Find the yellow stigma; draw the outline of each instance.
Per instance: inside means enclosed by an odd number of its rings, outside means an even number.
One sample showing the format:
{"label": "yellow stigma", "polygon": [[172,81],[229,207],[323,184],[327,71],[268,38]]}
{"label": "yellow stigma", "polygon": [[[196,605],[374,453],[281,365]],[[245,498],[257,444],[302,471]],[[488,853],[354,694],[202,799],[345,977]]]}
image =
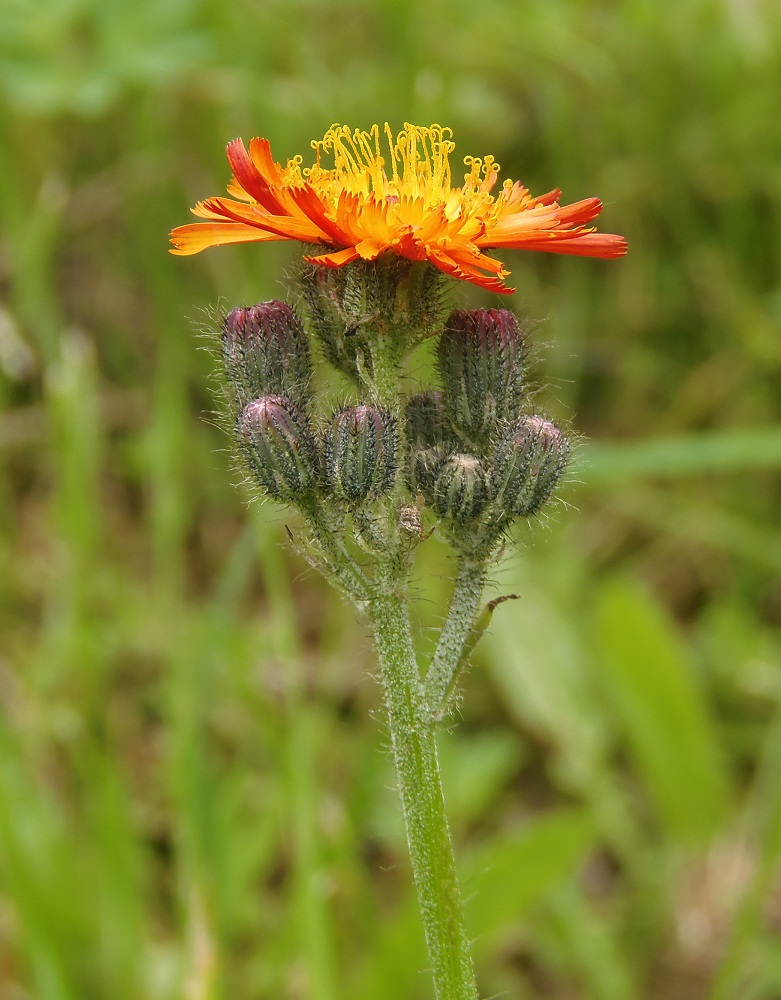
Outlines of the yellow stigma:
{"label": "yellow stigma", "polygon": [[[388,157],[382,155],[379,125],[373,125],[368,132],[334,123],[322,139],[311,142],[316,154],[316,165],[303,172],[309,182],[323,188],[348,192],[365,197],[372,195],[380,199],[422,198],[428,203],[446,201],[451,189],[449,155],[455,147],[451,139],[451,130],[440,125],[416,126],[409,123],[395,136],[386,122],[384,130],[387,141]],[[330,170],[323,167],[322,156],[332,153],[334,165]]]}

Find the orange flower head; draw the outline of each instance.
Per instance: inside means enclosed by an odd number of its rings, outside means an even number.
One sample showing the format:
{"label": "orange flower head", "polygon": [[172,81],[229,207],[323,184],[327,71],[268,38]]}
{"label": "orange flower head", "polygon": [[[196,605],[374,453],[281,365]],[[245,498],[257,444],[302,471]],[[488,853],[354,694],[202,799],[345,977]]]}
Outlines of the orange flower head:
{"label": "orange flower head", "polygon": [[[315,165],[302,169],[302,157],[296,156],[283,167],[273,160],[268,139],[252,138],[248,151],[240,138],[228,143],[227,156],[234,175],[227,189],[232,198],[211,197],[191,209],[203,222],[178,227],[170,234],[174,254],[191,255],[208,247],[233,243],[291,240],[323,245],[327,252],[305,257],[308,262],[336,269],[358,259],[371,261],[387,251],[417,262],[426,260],[445,273],[499,293],[511,293],[502,262],[484,253],[487,248],[522,249],[605,258],[624,256],[628,246],[622,236],[598,233],[588,225],[600,212],[603,204],[595,197],[561,207],[559,189],[534,198],[518,181],[505,180],[497,194],[493,194],[500,168],[492,156],[464,158],[467,170],[462,187],[451,187],[450,155],[454,148],[450,130],[437,125],[415,126],[407,123],[395,137],[386,123],[388,156],[383,155],[379,126],[361,132],[335,123],[320,141],[314,141]],[[324,165],[327,155],[333,158],[333,167]]]}

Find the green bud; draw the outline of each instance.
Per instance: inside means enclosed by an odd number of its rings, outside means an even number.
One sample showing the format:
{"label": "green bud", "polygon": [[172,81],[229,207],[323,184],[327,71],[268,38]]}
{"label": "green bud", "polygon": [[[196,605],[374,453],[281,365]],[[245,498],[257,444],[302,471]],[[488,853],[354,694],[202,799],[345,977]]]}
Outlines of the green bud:
{"label": "green bud", "polygon": [[[412,261],[393,254],[384,254],[374,261],[357,260],[341,268],[333,269],[310,263],[303,263],[299,278],[311,319],[311,326],[321,342],[325,356],[331,364],[355,381],[359,380],[361,369],[371,376],[372,342],[377,338],[392,338],[410,348],[435,333],[441,325],[443,313],[442,305],[446,280],[442,273],[426,261]],[[323,252],[323,247],[312,247],[312,256]]]}
{"label": "green bud", "polygon": [[410,489],[414,492],[421,492],[425,498],[430,499],[433,494],[438,474],[443,464],[452,453],[441,446],[428,447],[412,446],[409,452],[407,468],[407,482]]}
{"label": "green bud", "polygon": [[307,419],[290,399],[276,395],[268,395],[247,404],[240,414],[237,427],[237,437],[255,478],[272,498],[301,506],[317,492],[319,476],[319,455],[316,441]]}
{"label": "green bud", "polygon": [[222,345],[224,365],[238,405],[243,406],[255,399],[271,394],[284,396],[302,405],[306,400],[312,371],[308,338],[295,311],[285,302],[273,300],[247,308],[235,308],[228,313],[223,322]]}
{"label": "green bud", "polygon": [[435,447],[443,444],[453,451],[457,446],[457,440],[449,423],[443,393],[438,391],[429,390],[412,396],[408,401],[405,408],[405,420],[406,438],[409,446]]}
{"label": "green bud", "polygon": [[478,310],[456,310],[451,313],[439,340],[438,353],[438,366],[445,392],[445,403],[451,424],[472,444],[482,447],[495,433],[497,423],[515,419],[519,413],[523,396],[526,353],[525,339],[515,316],[507,310],[482,309]]}
{"label": "green bud", "polygon": [[492,477],[494,498],[511,517],[529,516],[539,511],[552,495],[566,467],[570,450],[568,441],[554,424],[539,416],[524,416],[513,422],[503,433],[497,445],[493,461]]}
{"label": "green bud", "polygon": [[358,379],[359,359],[363,354],[362,338],[357,336],[360,330],[361,306],[361,297],[353,291],[346,268],[331,269],[303,262],[300,277],[300,284],[303,291],[311,321],[311,327],[321,343],[326,358],[333,366],[354,380]]}
{"label": "green bud", "polygon": [[479,459],[471,455],[459,453],[452,456],[441,463],[437,473],[431,497],[431,505],[440,516],[461,525],[469,524],[475,520],[482,511],[488,499],[488,491],[485,472]]}
{"label": "green bud", "polygon": [[391,416],[368,405],[359,405],[345,408],[335,413],[327,440],[326,457],[326,480],[333,492],[351,505],[357,505],[385,494],[391,489],[395,477],[397,441],[396,424]]}

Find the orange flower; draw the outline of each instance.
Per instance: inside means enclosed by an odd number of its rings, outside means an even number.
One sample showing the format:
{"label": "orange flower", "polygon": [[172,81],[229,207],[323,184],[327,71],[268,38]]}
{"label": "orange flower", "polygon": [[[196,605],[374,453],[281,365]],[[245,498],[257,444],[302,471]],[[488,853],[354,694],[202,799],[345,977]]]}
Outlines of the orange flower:
{"label": "orange flower", "polygon": [[[496,292],[509,293],[502,262],[483,253],[486,248],[522,249],[605,258],[623,256],[627,249],[625,238],[586,227],[603,209],[597,197],[560,207],[558,189],[534,198],[520,183],[505,180],[498,194],[492,195],[500,168],[492,156],[464,158],[468,171],[461,187],[451,187],[449,155],[454,149],[450,130],[437,125],[426,127],[408,125],[395,137],[385,124],[390,157],[381,154],[379,126],[365,132],[336,124],[312,145],[316,152],[315,165],[302,169],[299,155],[282,167],[272,159],[269,140],[253,137],[248,152],[241,138],[228,143],[227,156],[234,175],[227,191],[233,198],[213,197],[197,204],[192,213],[207,221],[183,226],[172,231],[173,254],[191,255],[211,246],[258,241],[295,240],[337,249],[304,258],[324,267],[337,268],[356,260],[374,260],[386,250],[412,260],[427,260],[445,273]],[[333,155],[334,168],[323,166],[322,159],[328,153]]]}

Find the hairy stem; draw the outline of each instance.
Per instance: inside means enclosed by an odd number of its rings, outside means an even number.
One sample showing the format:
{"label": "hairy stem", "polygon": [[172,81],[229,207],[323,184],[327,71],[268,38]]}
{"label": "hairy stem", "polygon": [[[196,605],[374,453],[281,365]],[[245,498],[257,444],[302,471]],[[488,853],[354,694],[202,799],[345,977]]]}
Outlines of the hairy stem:
{"label": "hairy stem", "polygon": [[412,866],[433,974],[436,1000],[477,1000],[477,992],[442,790],[433,723],[427,718],[411,635],[408,614],[403,598],[395,593],[384,593],[370,601],[369,614],[374,633],[385,694],[392,744]]}
{"label": "hairy stem", "polygon": [[475,622],[475,618],[484,586],[486,571],[485,563],[465,558],[461,561],[447,618],[441,632],[436,650],[425,679],[424,688],[424,702],[430,719],[437,721],[441,719],[446,710],[464,660],[464,652]]}
{"label": "hairy stem", "polygon": [[371,582],[349,553],[343,541],[337,537],[330,526],[317,509],[312,509],[306,513],[309,526],[326,562],[325,564],[334,582],[342,586],[356,602],[366,601],[370,590]]}

